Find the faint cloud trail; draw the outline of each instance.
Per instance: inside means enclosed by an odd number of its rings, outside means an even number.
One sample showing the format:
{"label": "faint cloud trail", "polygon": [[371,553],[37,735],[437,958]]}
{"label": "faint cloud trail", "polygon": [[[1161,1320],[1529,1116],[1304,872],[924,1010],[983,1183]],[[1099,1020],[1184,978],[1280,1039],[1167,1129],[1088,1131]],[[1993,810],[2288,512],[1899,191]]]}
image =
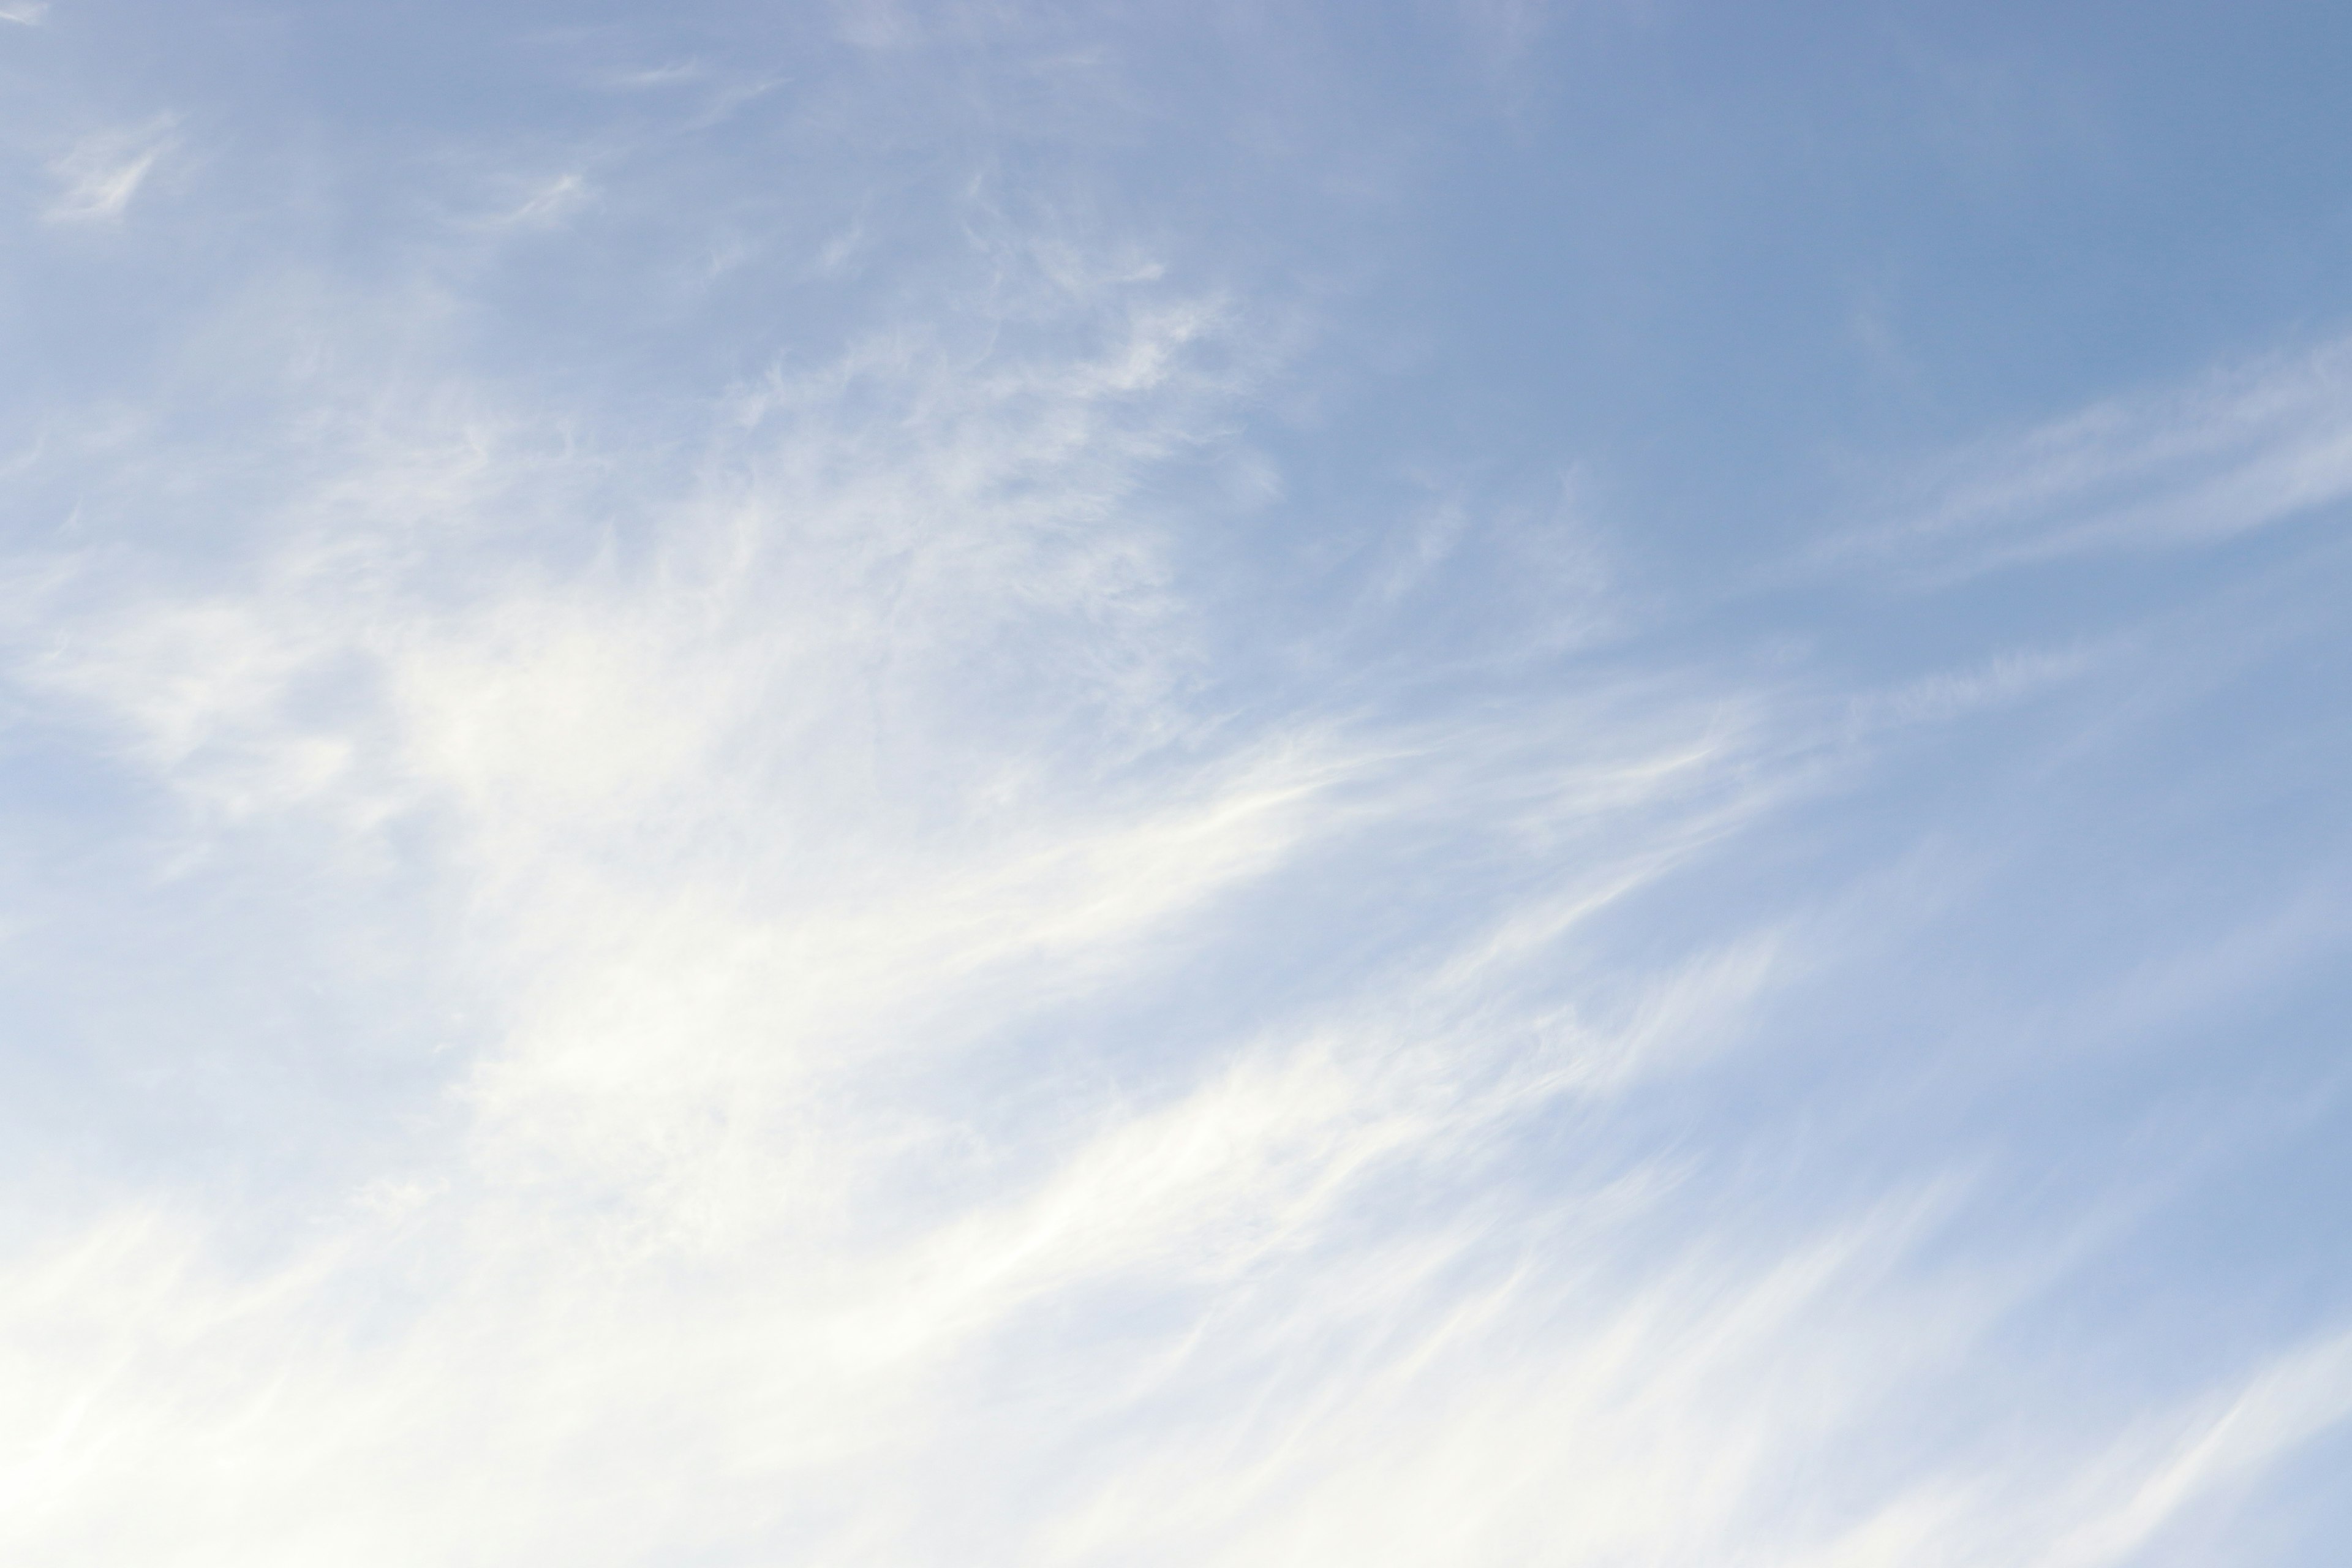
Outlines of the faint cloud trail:
{"label": "faint cloud trail", "polygon": [[2352,339],[2336,339],[2092,405],[2024,434],[1955,454],[1932,468],[1916,500],[1894,502],[1903,521],[1832,539],[1821,558],[1932,586],[2080,554],[2158,552],[2203,547],[2317,512],[2352,498]]}
{"label": "faint cloud trail", "polygon": [[95,133],[84,139],[49,167],[61,190],[41,216],[52,224],[101,223],[120,220],[155,166],[175,146],[173,118],[166,116],[135,128]]}

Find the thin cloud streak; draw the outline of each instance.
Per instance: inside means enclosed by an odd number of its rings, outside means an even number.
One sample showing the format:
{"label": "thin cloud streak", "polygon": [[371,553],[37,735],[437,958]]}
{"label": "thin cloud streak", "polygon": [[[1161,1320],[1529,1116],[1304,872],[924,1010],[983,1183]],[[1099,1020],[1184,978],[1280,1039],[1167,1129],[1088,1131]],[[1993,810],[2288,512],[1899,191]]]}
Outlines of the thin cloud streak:
{"label": "thin cloud streak", "polygon": [[2202,375],[2189,383],[2095,405],[2011,439],[1949,458],[1904,521],[1834,541],[1828,559],[1884,570],[1925,585],[1947,584],[1987,573],[2092,553],[2149,552],[2203,546],[2319,512],[2352,495],[2352,342],[2338,340]]}
{"label": "thin cloud streak", "polygon": [[82,140],[49,167],[61,190],[41,216],[51,224],[108,223],[120,220],[157,164],[175,145],[172,121],[167,117],[139,127],[95,133]]}

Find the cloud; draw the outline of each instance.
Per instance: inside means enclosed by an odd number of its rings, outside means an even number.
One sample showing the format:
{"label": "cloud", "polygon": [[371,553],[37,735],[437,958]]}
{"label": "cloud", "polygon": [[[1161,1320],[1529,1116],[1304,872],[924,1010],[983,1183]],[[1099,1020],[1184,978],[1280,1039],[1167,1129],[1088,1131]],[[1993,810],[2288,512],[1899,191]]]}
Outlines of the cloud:
{"label": "cloud", "polygon": [[[0,576],[10,763],[69,802],[5,868],[93,908],[63,939],[12,926],[4,957],[69,1126],[0,1266],[0,1557],[84,1563],[1382,1563],[2116,1564],[2334,1429],[2347,1403],[2340,1323],[2133,1361],[2129,1313],[2042,1312],[2098,1262],[2074,1214],[2015,1220],[1987,1196],[2018,1166],[2050,1209],[2064,1161],[2126,1140],[2070,1121],[2060,1151],[1995,1152],[1937,1118],[2000,1090],[1980,999],[1937,1016],[1923,972],[1976,987],[1985,952],[1929,924],[1954,907],[2018,936],[1949,855],[1924,893],[1906,881],[1940,841],[2012,854],[2012,820],[1887,776],[2022,758],[2024,813],[2059,797],[2060,763],[2000,722],[2104,704],[2146,639],[1989,634],[1916,671],[1740,665],[1659,629],[1591,558],[1579,486],[1449,486],[1366,510],[1405,529],[1321,518],[1284,387],[1336,372],[1239,267],[1214,283],[1030,190],[923,208],[863,163],[848,202],[782,219],[757,255],[805,258],[856,214],[854,267],[782,265],[719,307],[619,287],[562,316],[579,256],[555,242],[489,262],[432,223],[406,277],[236,279],[268,304],[198,321],[110,439],[39,449],[88,519],[71,536],[25,535]],[[2040,476],[2000,489],[1990,448],[1937,477],[1897,560],[2038,539],[2118,485],[2149,505],[2322,429],[2331,399],[2273,367],[2206,404],[2242,411],[2242,437],[2197,448],[2194,416],[2149,404],[2030,442]],[[596,266],[642,281],[698,246],[711,151],[583,145],[437,168],[578,168],[509,209],[541,223],[603,195]],[[838,83],[745,152],[741,193],[878,125]],[[894,7],[860,6],[838,20],[939,101]],[[2229,951],[2150,1011],[2258,992],[2275,973]],[[1429,624],[1448,610],[1513,658],[1433,656]],[[583,363],[537,305],[615,345]]]}
{"label": "cloud", "polygon": [[[669,468],[635,565],[563,559],[496,521],[550,506],[569,521],[619,460],[544,441],[477,396],[433,398],[405,419],[316,420],[266,550],[212,588],[79,554],[23,591],[65,644],[27,647],[18,681],[195,808],[191,832],[399,834],[438,886],[453,993],[487,1015],[473,1048],[441,1058],[457,1121],[356,1186],[310,1194],[304,1234],[240,1260],[213,1215],[141,1202],[84,1215],[0,1271],[25,1398],[11,1403],[12,1552],[138,1562],[192,1540],[240,1561],[415,1562],[481,1547],[613,1564],[759,1549],[816,1561],[1265,1563],[1338,1557],[1664,1561],[1912,1562],[1938,1496],[1970,1495],[1970,1531],[2107,1529],[2119,1482],[2070,1502],[2002,1501],[1982,1458],[1801,1511],[1790,1487],[1927,1399],[2011,1301],[1974,1285],[1937,1292],[1902,1272],[1951,1205],[1929,1193],[1823,1226],[1738,1234],[1678,1211],[1688,1173],[1657,1154],[1580,1159],[1523,1197],[1489,1186],[1497,1153],[1542,1127],[1591,1128],[1646,1084],[1718,1058],[1755,1005],[1812,960],[1761,910],[1712,928],[1713,943],[1597,973],[1595,933],[1804,787],[1773,700],[1652,676],[1487,718],[1351,722],[1310,710],[1238,728],[1185,710],[1194,644],[1160,544],[1132,500],[1247,392],[1210,369],[1230,314],[1145,283],[1077,340],[971,369],[904,339],[761,383],[713,415],[721,461]],[[1284,971],[1369,935],[1401,913],[1407,937],[1356,977],[1301,985]],[[2015,661],[1896,705],[1910,721],[2053,674]],[[1237,1016],[1195,993],[1202,973],[1266,997]],[[1442,865],[1446,902],[1408,902]]]}
{"label": "cloud", "polygon": [[1917,484],[1920,499],[1905,504],[1902,521],[1841,538],[1832,549],[1840,559],[1879,563],[1922,581],[1941,581],[2084,553],[2159,552],[2205,545],[2311,514],[2352,497],[2352,342],[2340,339],[2194,377],[2186,384],[2099,403],[2011,439],[1991,442],[1948,458]]}
{"label": "cloud", "polygon": [[[902,1561],[948,1551],[936,1532],[961,1516],[1012,1561],[1032,1535],[981,1483],[1039,1487],[1095,1427],[1201,1398],[1321,1313],[1323,1269],[1481,1268],[1475,1228],[1385,1236],[1372,1196],[1399,1182],[1445,1182],[1547,1106],[1620,1095],[1774,977],[1769,942],[1622,974],[1606,1004],[1562,997],[1554,976],[1581,930],[1770,800],[1770,776],[1719,696],[1650,684],[1476,721],[1346,722],[1314,710],[1240,724],[1192,697],[1206,630],[1179,592],[1150,486],[1222,431],[1252,384],[1227,345],[1248,323],[1141,270],[1082,290],[978,364],[903,329],[726,399],[693,462],[595,450],[473,390],[390,406],[370,376],[283,427],[279,450],[173,468],[174,487],[280,485],[243,565],[191,578],[139,552],[65,550],[16,574],[16,691],[179,802],[178,833],[218,865],[284,837],[342,847],[316,889],[366,884],[372,843],[429,879],[438,918],[408,932],[476,1023],[467,1049],[435,1056],[456,1121],[353,1188],[305,1194],[325,1230],[261,1263],[235,1261],[202,1214],[130,1205],[12,1264],[1,1289],[24,1342],[54,1342],[13,1438],[28,1456],[10,1548],[135,1558],[191,1532],[255,1560],[321,1550],[357,1563],[445,1554],[460,1540],[632,1562],[696,1539]],[[1202,962],[1282,990],[1286,899],[1343,931],[1381,911],[1324,908],[1324,888],[1411,879],[1394,834],[1508,870],[1534,852],[1554,869],[1539,901],[1464,882],[1465,907],[1420,916],[1377,986],[1296,991],[1253,1022],[1187,994]],[[1131,1555],[1160,1528],[1090,1468],[1056,1539]],[[572,550],[610,476],[634,470],[645,527],[625,554]],[[1233,1438],[1184,1420],[1148,1461],[1189,1476]],[[1464,1307],[1408,1289],[1389,1306],[1402,1346]],[[1024,1385],[1093,1364],[1099,1389],[1023,1417]],[[131,1473],[180,1472],[215,1456],[126,1521],[111,1502]],[[1044,1421],[1032,1439],[959,1460],[974,1420]],[[935,1521],[893,1523],[905,1488],[940,1490]],[[1650,1179],[1637,1170],[1600,1183],[1604,1208]],[[1052,1324],[1076,1315],[1097,1348],[1074,1350]],[[1139,1342],[1117,1325],[1131,1310],[1166,1326]],[[550,1515],[530,1474],[580,1500]],[[1340,1393],[1310,1382],[1294,1420]]]}
{"label": "cloud", "polygon": [[177,142],[169,116],[135,127],[95,133],[82,140],[49,167],[61,190],[43,213],[45,220],[60,225],[118,221],[160,160],[165,157]]}
{"label": "cloud", "polygon": [[1940,671],[1914,679],[1894,689],[1858,695],[1852,700],[1852,714],[1858,730],[1882,725],[1941,724],[1987,708],[2004,706],[2074,681],[2099,666],[2103,652],[2112,658],[2115,652],[2081,646],[2054,650],[2017,650],[1998,654],[1973,669]]}
{"label": "cloud", "polygon": [[[1684,1206],[1693,1173],[1660,1150],[1606,1151],[1612,1108],[1731,1056],[1759,1005],[1830,958],[1771,904],[1744,905],[1636,962],[1605,956],[1641,906],[1815,787],[1803,703],[1647,668],[1482,712],[1380,717],[1279,709],[1249,724],[1195,703],[1202,637],[1145,499],[1253,393],[1220,353],[1244,320],[1143,276],[973,366],[913,332],[757,380],[717,405],[692,462],[584,446],[477,387],[391,409],[364,375],[259,466],[292,477],[248,562],[200,584],[121,552],[70,552],[16,579],[17,689],[184,803],[184,835],[231,855],[246,835],[399,846],[440,913],[409,931],[476,1023],[444,1054],[439,1128],[346,1185],[306,1193],[300,1230],[241,1258],[218,1215],[144,1200],[87,1213],[0,1270],[25,1397],[11,1404],[12,1552],[139,1562],[194,1539],[224,1559],[402,1563],[480,1548],[621,1564],[758,1549],[814,1561],[1260,1563],[1419,1558],[1993,1563],[2028,1538],[2105,1563],[2231,1466],[2255,1467],[2320,1428],[2325,1410],[2193,1473],[2202,1405],[2109,1459],[2095,1429],[2046,1485],[1965,1444],[1801,1508],[1797,1486],[1915,1420],[2020,1293],[1913,1271],[1954,1202],[1924,1190],[1823,1221],[1726,1226]],[[1876,699],[1889,722],[1918,727],[2068,679],[2072,656],[2016,656]],[[567,550],[623,471],[646,526],[625,549]],[[1596,1140],[1533,1191],[1513,1191],[1504,1152],[1546,1136]]]}
{"label": "cloud", "polygon": [[547,182],[514,207],[490,220],[492,227],[542,227],[554,226],[595,199],[595,193],[583,175],[576,172],[565,174]]}

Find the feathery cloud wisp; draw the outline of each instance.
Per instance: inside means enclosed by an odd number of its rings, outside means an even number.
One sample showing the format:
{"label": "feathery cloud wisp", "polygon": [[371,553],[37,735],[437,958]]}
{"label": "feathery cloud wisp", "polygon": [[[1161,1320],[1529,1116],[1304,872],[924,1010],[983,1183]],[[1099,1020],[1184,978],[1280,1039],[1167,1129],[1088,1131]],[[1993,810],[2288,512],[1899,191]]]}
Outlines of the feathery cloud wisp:
{"label": "feathery cloud wisp", "polygon": [[170,152],[174,142],[172,121],[167,117],[138,127],[92,133],[51,164],[50,171],[60,189],[43,215],[48,222],[61,224],[104,222],[120,219],[159,161]]}

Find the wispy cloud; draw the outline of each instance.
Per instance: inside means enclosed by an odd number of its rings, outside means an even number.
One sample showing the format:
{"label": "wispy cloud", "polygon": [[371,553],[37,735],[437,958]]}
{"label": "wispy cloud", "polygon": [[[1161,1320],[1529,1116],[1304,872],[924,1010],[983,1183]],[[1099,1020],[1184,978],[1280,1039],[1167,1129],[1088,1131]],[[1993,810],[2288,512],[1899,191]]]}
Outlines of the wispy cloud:
{"label": "wispy cloud", "polygon": [[594,199],[594,189],[582,174],[575,172],[562,174],[546,182],[518,205],[491,220],[493,226],[534,227],[556,225]]}
{"label": "wispy cloud", "polygon": [[[2158,792],[2121,729],[2190,737],[2181,674],[2230,638],[2202,624],[1976,626],[1895,660],[1727,658],[1638,563],[1601,562],[1583,470],[1552,454],[1515,481],[1482,449],[1400,472],[1405,441],[1315,446],[1343,378],[1253,264],[1188,265],[1052,151],[1139,132],[1060,73],[992,96],[987,48],[930,60],[904,6],[860,4],[816,18],[870,52],[810,50],[771,118],[621,136],[605,73],[585,132],[420,159],[436,184],[355,264],[338,237],[203,304],[100,421],[61,389],[26,459],[1,469],[32,520],[67,495],[81,525],[25,527],[0,567],[0,738],[38,816],[0,861],[26,895],[0,956],[60,1114],[27,1131],[26,1220],[0,1242],[0,1557],[44,1562],[1013,1564],[1503,1563],[2119,1568],[2341,1427],[2352,1381],[2333,1308],[2147,1354],[2138,1307],[2084,1308],[2124,1231],[2068,1183],[2072,1162],[2177,1176],[2180,1143],[2131,1120],[2008,1114],[2192,1009],[2252,1011],[2337,934],[2326,900],[2225,941],[2124,911],[2106,862],[2042,868],[2139,812],[2169,858],[2214,807]],[[2209,538],[2207,500],[2250,528],[2328,496],[2338,347],[1976,449],[1920,483],[1909,521],[1841,557],[1924,576],[2047,552]],[[83,222],[121,215],[171,141],[162,123],[76,163]],[[950,18],[992,45],[1076,56],[1055,25],[1005,8]],[[2056,979],[2035,968],[2056,896],[2096,906]],[[717,233],[741,232],[743,265],[669,290]],[[1539,8],[1475,7],[1519,59]],[[1363,485],[1318,501],[1318,461]]]}
{"label": "wispy cloud", "polygon": [[2014,438],[1987,444],[1942,464],[1898,522],[1845,537],[1834,547],[1839,557],[1937,582],[2092,552],[2147,552],[2205,544],[2312,513],[2352,497],[2352,343],[2338,340],[2196,377],[2185,384],[2100,403]]}
{"label": "wispy cloud", "polygon": [[60,191],[42,214],[48,222],[65,224],[107,222],[120,219],[158,163],[171,152],[176,141],[172,119],[164,117],[136,127],[94,133],[85,138],[49,166]]}
{"label": "wispy cloud", "polygon": [[[1080,316],[973,369],[902,332],[800,374],[774,373],[718,412],[719,464],[675,470],[643,568],[553,567],[489,525],[502,512],[583,503],[612,460],[553,447],[464,398],[426,409],[389,446],[383,412],[308,426],[337,458],[281,505],[281,531],[236,586],[191,591],[84,554],[20,582],[19,626],[72,631],[24,647],[18,689],[113,733],[124,754],[189,803],[199,838],[315,823],[356,844],[393,832],[425,845],[459,924],[437,934],[489,1017],[475,1051],[446,1058],[469,1176],[432,1166],[354,1196],[335,1240],[279,1271],[248,1276],[160,1239],[178,1224],[131,1213],[16,1277],[22,1313],[64,1292],[121,1303],[92,1319],[24,1440],[55,1458],[16,1528],[24,1543],[86,1541],[120,1475],[205,1445],[251,1467],[256,1541],[327,1529],[357,1563],[434,1552],[463,1531],[529,1529],[527,1502],[422,1503],[454,1475],[450,1404],[495,1384],[514,1410],[457,1447],[570,1471],[578,1432],[541,1402],[559,1374],[629,1430],[693,1413],[694,1436],[667,1458],[625,1443],[630,1472],[859,1477],[783,1521],[726,1485],[709,1529],[761,1531],[809,1550],[932,1553],[945,1523],[887,1526],[896,1488],[940,1487],[1013,1558],[1033,1536],[957,1475],[1034,1485],[1082,1433],[1201,1393],[1304,1332],[1312,1274],[1388,1183],[1439,1180],[1549,1104],[1621,1094],[1773,977],[1769,943],[1684,956],[1580,1006],[1546,976],[1586,926],[1770,802],[1769,765],[1719,695],[1643,687],[1502,721],[1356,725],[1311,710],[1241,727],[1184,697],[1201,653],[1157,528],[1131,507],[1152,474],[1213,437],[1251,384],[1233,372],[1234,312],[1175,294],[1144,272],[1081,295]],[[1497,868],[1533,852],[1555,867],[1540,900],[1474,899],[1414,939],[1377,989],[1299,993],[1259,1020],[1186,1018],[1185,958],[1276,932],[1253,900],[1320,899],[1326,878],[1392,879],[1388,835],[1458,840],[1473,796]],[[1043,1368],[1034,1337],[1055,1316],[1122,1296],[1192,1326],[1156,1349],[1104,1340],[1104,1385],[977,1470],[940,1448]],[[1166,997],[1164,1060],[1059,1071],[1004,1057],[1015,1043],[1103,1027],[1134,995]],[[1089,1472],[1055,1548],[1100,1557],[1176,1536],[1118,1480]],[[344,1309],[428,1254],[455,1296],[371,1352],[341,1349]],[[1403,1353],[1462,1308],[1421,1286],[1394,1300],[1367,1353]],[[1476,1243],[1441,1226],[1333,1266],[1421,1274]],[[1244,1432],[1193,1435],[1187,1416],[1145,1463],[1190,1473]],[[622,1349],[660,1321],[691,1325],[696,1350],[645,1363]],[[171,1335],[194,1331],[215,1382],[181,1383]],[[1320,1377],[1296,1387],[1293,1422],[1342,1392]],[[997,1393],[948,1415],[941,1391],[970,1378]],[[1650,1177],[1610,1173],[1591,1202],[1622,1204]],[[389,1402],[412,1413],[352,1426],[327,1414]],[[615,1522],[593,1508],[561,1533],[582,1546]],[[736,1282],[706,1300],[681,1280],[716,1265]],[[596,1303],[575,1331],[551,1331],[556,1302]],[[175,1331],[140,1303],[205,1302]],[[1183,1349],[1224,1319],[1228,1348]]]}
{"label": "wispy cloud", "polygon": [[[1248,391],[1210,371],[1231,315],[1142,283],[1076,348],[1003,356],[977,374],[903,339],[759,384],[716,415],[723,462],[676,470],[638,567],[556,563],[493,517],[583,503],[618,465],[462,399],[429,405],[388,446],[383,416],[311,426],[339,458],[284,504],[276,542],[237,585],[194,592],[80,555],[22,590],[67,644],[26,648],[19,688],[113,733],[215,835],[322,824],[356,843],[395,831],[429,856],[458,994],[488,1015],[444,1065],[461,1125],[328,1205],[325,1237],[266,1267],[230,1263],[198,1216],[133,1205],[11,1265],[0,1289],[15,1342],[52,1347],[22,1365],[11,1547],[103,1562],[149,1556],[231,1500],[239,1548],[392,1564],[494,1538],[575,1557],[655,1562],[684,1540],[880,1561],[1263,1563],[1391,1555],[1860,1564],[2113,1562],[2231,1467],[2257,1467],[2325,1426],[2333,1404],[2272,1419],[2287,1372],[2256,1373],[2237,1417],[2189,1409],[2110,1458],[2095,1431],[2051,1484],[1964,1447],[1884,1489],[1796,1507],[1789,1478],[1836,1463],[1955,1374],[2017,1294],[1906,1277],[1953,1204],[1928,1191],[1824,1224],[1736,1236],[1681,1212],[1688,1173],[1658,1154],[1581,1158],[1523,1200],[1485,1189],[1486,1163],[1543,1123],[1594,1127],[1645,1084],[1717,1061],[1758,1002],[1822,959],[1766,907],[1645,965],[1597,968],[1591,945],[1613,921],[1811,787],[1805,746],[1771,695],[1656,676],[1481,718],[1368,723],[1309,710],[1246,728],[1185,707],[1192,646],[1159,539],[1123,505]],[[1447,902],[1419,910],[1370,983],[1276,983],[1321,947],[1286,930],[1300,919],[1362,941],[1387,918],[1332,890],[1412,888],[1445,864]],[[1917,725],[2063,679],[2073,662],[2018,657],[1885,698],[1891,719]],[[1274,987],[1244,1017],[1186,998],[1188,969],[1213,959],[1229,982]],[[1134,1040],[1135,1060],[1048,1045],[1103,1032]],[[2268,1435],[2200,1459],[2231,1422]],[[116,1503],[135,1475],[148,1503],[127,1523]],[[1290,949],[1257,968],[1234,944]]]}

